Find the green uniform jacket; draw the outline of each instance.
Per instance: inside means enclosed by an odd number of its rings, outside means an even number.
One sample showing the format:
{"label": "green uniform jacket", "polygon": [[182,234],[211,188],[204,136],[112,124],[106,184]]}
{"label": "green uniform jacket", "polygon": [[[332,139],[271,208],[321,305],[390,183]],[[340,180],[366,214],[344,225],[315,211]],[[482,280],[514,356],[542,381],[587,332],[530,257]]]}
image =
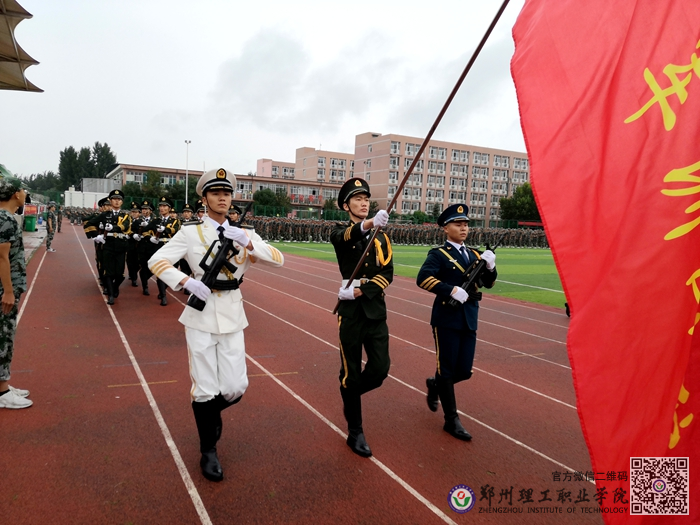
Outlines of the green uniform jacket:
{"label": "green uniform jacket", "polygon": [[[387,319],[384,289],[393,281],[393,260],[391,244],[388,236],[380,230],[365,259],[363,266],[355,279],[360,279],[362,283],[359,287],[362,292],[361,296],[354,300],[340,301],[338,316],[352,318],[358,315],[358,309],[361,308],[368,319]],[[334,247],[340,271],[344,280],[348,279],[352,274],[372,234],[371,230],[362,235],[361,223],[337,223],[331,234],[331,241]]]}

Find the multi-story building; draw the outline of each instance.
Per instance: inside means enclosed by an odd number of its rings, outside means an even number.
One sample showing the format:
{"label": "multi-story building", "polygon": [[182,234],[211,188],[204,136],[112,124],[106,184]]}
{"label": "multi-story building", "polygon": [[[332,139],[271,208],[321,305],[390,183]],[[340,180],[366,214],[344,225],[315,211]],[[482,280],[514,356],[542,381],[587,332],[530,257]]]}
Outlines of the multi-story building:
{"label": "multi-story building", "polygon": [[469,207],[470,222],[472,226],[483,226],[494,225],[499,218],[500,198],[510,196],[519,185],[529,181],[529,165],[526,153],[434,140],[427,144],[420,158],[415,157],[422,145],[422,138],[391,134],[386,135],[368,132],[356,136],[355,147],[355,176],[366,178],[372,189],[372,200],[376,200],[381,208],[386,208],[414,160],[416,165],[401,194],[397,199],[394,209],[400,214],[411,213],[419,210],[427,213],[440,212],[449,205],[465,201]]}
{"label": "multi-story building", "polygon": [[121,187],[128,182],[133,182],[141,184],[146,181],[146,175],[148,171],[158,171],[161,175],[161,184],[166,185],[185,183],[185,177],[193,177],[198,179],[204,173],[201,171],[171,168],[155,167],[138,165],[122,164],[117,164],[115,168],[106,175],[105,178],[114,180]]}
{"label": "multi-story building", "polygon": [[288,179],[295,179],[295,164],[290,162],[276,161],[269,159],[257,159],[257,169],[256,174],[257,176],[266,177]]}

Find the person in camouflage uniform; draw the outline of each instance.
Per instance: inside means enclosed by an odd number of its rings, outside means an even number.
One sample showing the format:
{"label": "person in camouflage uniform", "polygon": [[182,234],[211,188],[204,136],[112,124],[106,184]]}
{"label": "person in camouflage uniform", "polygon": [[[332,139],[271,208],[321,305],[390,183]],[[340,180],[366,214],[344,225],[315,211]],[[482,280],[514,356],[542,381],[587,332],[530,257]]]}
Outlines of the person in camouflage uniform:
{"label": "person in camouflage uniform", "polygon": [[1,295],[0,316],[0,408],[17,409],[26,408],[34,404],[27,398],[29,394],[28,390],[15,389],[9,385],[11,364],[13,356],[19,302],[21,294],[26,291],[26,267],[22,234],[20,227],[13,215],[25,202],[27,195],[19,180],[6,178],[0,181],[0,291]]}
{"label": "person in camouflage uniform", "polygon": [[55,203],[50,202],[48,206],[46,225],[47,230],[46,245],[47,252],[55,252],[56,250],[51,247],[52,242],[56,229],[56,224]]}
{"label": "person in camouflage uniform", "polygon": [[63,218],[63,206],[58,206],[57,210],[56,211],[56,229],[59,234],[61,231],[62,222]]}

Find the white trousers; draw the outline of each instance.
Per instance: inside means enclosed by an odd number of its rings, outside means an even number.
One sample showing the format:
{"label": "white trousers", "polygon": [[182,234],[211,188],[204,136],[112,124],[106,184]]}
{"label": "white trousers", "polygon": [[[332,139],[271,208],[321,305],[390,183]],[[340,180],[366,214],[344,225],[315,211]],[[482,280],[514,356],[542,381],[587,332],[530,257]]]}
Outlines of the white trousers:
{"label": "white trousers", "polygon": [[186,327],[185,329],[188,348],[190,371],[192,382],[191,396],[193,401],[200,402],[209,401],[220,393],[227,401],[231,402],[243,395],[248,385],[244,338],[243,331],[225,334],[213,334]]}

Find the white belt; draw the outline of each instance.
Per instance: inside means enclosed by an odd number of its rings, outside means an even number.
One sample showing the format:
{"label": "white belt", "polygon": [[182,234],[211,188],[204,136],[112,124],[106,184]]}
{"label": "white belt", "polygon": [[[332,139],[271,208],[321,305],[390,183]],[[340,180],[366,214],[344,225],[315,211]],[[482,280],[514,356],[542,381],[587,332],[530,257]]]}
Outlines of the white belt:
{"label": "white belt", "polygon": [[[363,278],[361,279],[356,279],[352,281],[353,288],[354,287],[360,287],[361,285],[366,283],[370,279]],[[344,279],[342,282],[342,287],[346,288],[348,281],[348,279]]]}
{"label": "white belt", "polygon": [[122,233],[107,233],[106,236],[108,237],[127,238],[127,235]]}

